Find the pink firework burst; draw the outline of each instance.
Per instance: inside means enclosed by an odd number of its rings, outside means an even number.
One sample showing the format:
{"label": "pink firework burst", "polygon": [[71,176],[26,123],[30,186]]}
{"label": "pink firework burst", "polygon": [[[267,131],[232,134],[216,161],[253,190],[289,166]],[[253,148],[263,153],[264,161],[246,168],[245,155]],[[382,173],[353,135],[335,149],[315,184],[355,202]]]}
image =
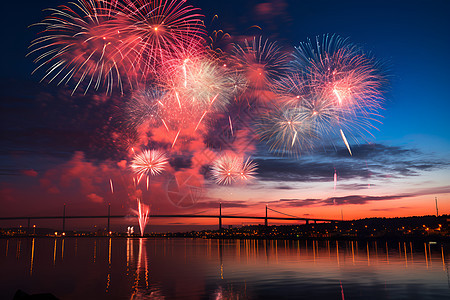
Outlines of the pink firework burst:
{"label": "pink firework burst", "polygon": [[285,74],[288,70],[289,55],[280,48],[276,42],[270,42],[267,40],[263,40],[262,37],[254,37],[251,41],[245,40],[243,45],[236,44],[234,47],[233,59],[237,69],[244,73],[250,85],[254,88],[264,88],[269,84],[271,84]]}
{"label": "pink firework burst", "polygon": [[242,180],[247,180],[254,179],[256,174],[257,174],[257,163],[254,162],[248,158],[246,161],[241,164],[241,168],[239,174],[239,178]]}
{"label": "pink firework burst", "polygon": [[222,156],[215,160],[212,166],[212,176],[217,184],[228,185],[235,181],[238,177],[241,169],[241,160],[236,156],[227,154]]}
{"label": "pink firework burst", "polygon": [[369,133],[370,123],[379,117],[378,112],[382,107],[385,77],[381,71],[381,64],[372,57],[355,45],[336,35],[317,37],[314,43],[310,41],[301,44],[296,50],[294,64],[304,76],[310,92],[323,99],[330,106],[334,107],[334,112],[340,125],[349,131],[348,127],[352,127],[357,131]]}
{"label": "pink firework burst", "polygon": [[148,176],[151,175],[153,176],[161,174],[165,169],[168,164],[168,159],[166,155],[163,151],[159,150],[145,150],[140,153],[135,155],[132,162],[131,167],[138,177],[138,182],[144,175]]}
{"label": "pink firework burst", "polygon": [[133,49],[136,54],[144,75],[155,70],[155,63],[161,63],[168,55],[170,56],[189,45],[195,41],[204,42],[205,32],[204,24],[202,20],[203,16],[198,13],[200,9],[186,4],[186,0],[125,0],[118,4],[119,8],[119,12],[110,29],[111,31],[120,30],[127,38],[128,47]]}
{"label": "pink firework burst", "polygon": [[233,154],[227,154],[223,155],[213,162],[211,169],[212,173],[212,176],[217,184],[224,185],[228,185],[238,180],[248,180],[253,179],[257,169],[257,164],[252,161],[248,159],[244,162],[244,158]]}
{"label": "pink firework burst", "polygon": [[117,86],[123,91],[123,78],[127,78],[127,82],[131,84],[134,80],[131,79],[136,72],[135,63],[136,57],[126,43],[127,37],[122,34],[119,27],[108,31],[118,12],[117,1],[87,0],[77,0],[79,1],[60,6],[56,9],[47,9],[51,13],[44,20],[34,26],[44,27],[37,38],[30,45],[31,52],[27,55],[38,55],[34,62],[38,65],[33,73],[41,69],[45,69],[45,74],[42,79],[62,84],[74,83],[73,93],[80,88],[84,89],[85,93],[91,88],[97,90],[105,86],[107,93],[111,93],[113,88]]}

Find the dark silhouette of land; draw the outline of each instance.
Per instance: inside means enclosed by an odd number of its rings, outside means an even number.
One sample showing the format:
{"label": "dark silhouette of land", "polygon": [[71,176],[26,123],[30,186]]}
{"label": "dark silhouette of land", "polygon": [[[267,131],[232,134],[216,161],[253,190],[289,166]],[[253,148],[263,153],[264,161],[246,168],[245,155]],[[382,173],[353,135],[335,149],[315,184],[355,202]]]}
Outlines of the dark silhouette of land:
{"label": "dark silhouette of land", "polygon": [[[450,215],[443,215],[441,216],[423,216],[392,218],[369,218],[349,221],[314,223],[294,225],[270,225],[228,226],[228,228],[223,227],[218,230],[209,230],[182,232],[148,233],[143,236],[147,237],[178,237],[201,238],[227,238],[284,239],[296,239],[315,238],[338,239],[357,239],[378,238],[397,239],[401,238],[435,240],[450,240]],[[103,236],[126,237],[131,235],[121,232],[111,232],[103,228],[94,232],[88,231],[76,231],[58,232],[53,229],[45,228],[29,228],[22,227],[18,228],[0,229],[0,236]],[[133,234],[132,236],[138,237],[141,235]]]}

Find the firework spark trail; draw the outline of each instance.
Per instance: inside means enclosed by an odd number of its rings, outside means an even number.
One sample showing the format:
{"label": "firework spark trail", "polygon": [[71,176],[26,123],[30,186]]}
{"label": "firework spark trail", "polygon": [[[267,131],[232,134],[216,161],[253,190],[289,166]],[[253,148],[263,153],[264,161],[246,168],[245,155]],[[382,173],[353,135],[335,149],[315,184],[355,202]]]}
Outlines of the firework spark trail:
{"label": "firework spark trail", "polygon": [[207,113],[207,110],[205,110],[199,121],[196,126],[194,130],[194,132],[197,130],[200,124]]}
{"label": "firework spark trail", "polygon": [[163,120],[165,119],[161,119],[161,120],[163,124],[167,130],[169,133],[170,131],[165,121]]}
{"label": "firework spark trail", "polygon": [[291,147],[293,147],[296,139],[297,137],[298,132],[295,130],[293,131],[295,132],[292,140]]}
{"label": "firework spark trail", "polygon": [[232,123],[230,114],[229,116],[229,123],[230,127],[231,135],[234,136]]}
{"label": "firework spark trail", "polygon": [[147,224],[148,221],[149,207],[141,202],[139,198],[137,199],[138,207],[138,220],[140,228],[141,236],[145,235],[144,234],[145,228]]}
{"label": "firework spark trail", "polygon": [[352,152],[349,144],[345,136],[343,131],[342,130],[341,128],[340,130],[341,136],[351,156],[352,156]]}
{"label": "firework spark trail", "polygon": [[337,181],[337,177],[336,168],[334,171],[334,191],[336,191]]}
{"label": "firework spark trail", "polygon": [[112,194],[114,194],[114,189],[112,179],[110,179],[110,189]]}
{"label": "firework spark trail", "polygon": [[338,99],[339,104],[341,105],[342,103],[342,99],[339,93],[336,89],[333,89],[333,93],[335,94]]}
{"label": "firework spark trail", "polygon": [[176,135],[171,147],[172,148],[173,148],[178,138],[181,131],[181,128],[180,128]]}
{"label": "firework spark trail", "polygon": [[178,92],[175,92],[176,98],[180,109],[182,109],[181,103]]}

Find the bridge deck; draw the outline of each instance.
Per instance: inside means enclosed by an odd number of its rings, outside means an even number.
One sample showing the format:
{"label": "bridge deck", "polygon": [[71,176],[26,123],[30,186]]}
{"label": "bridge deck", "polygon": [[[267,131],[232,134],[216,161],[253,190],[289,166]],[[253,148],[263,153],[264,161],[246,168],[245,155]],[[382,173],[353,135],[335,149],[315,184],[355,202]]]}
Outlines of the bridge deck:
{"label": "bridge deck", "polygon": [[[185,214],[179,215],[173,214],[175,215],[149,215],[148,218],[213,218],[236,219],[274,220],[309,221],[334,222],[340,222],[341,220],[314,218],[287,217],[267,217],[235,215],[201,215]],[[91,216],[37,216],[15,217],[0,217],[0,220],[28,220],[51,219],[94,219],[123,218],[134,218],[137,216],[129,215],[95,215]]]}

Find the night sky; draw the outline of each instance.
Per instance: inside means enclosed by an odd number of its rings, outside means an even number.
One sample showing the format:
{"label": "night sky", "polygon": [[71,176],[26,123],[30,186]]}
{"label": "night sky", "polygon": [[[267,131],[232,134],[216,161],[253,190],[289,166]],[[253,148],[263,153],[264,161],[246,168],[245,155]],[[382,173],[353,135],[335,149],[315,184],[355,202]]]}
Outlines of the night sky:
{"label": "night sky", "polygon": [[[308,38],[329,33],[347,37],[380,60],[389,82],[386,86],[381,122],[373,132],[374,137],[351,145],[353,156],[349,156],[344,144],[318,149],[297,157],[277,157],[258,147],[252,156],[259,165],[257,180],[245,185],[218,187],[208,178],[195,206],[181,207],[166,198],[170,178],[166,175],[154,179],[152,189],[142,198],[152,206],[152,213],[214,212],[221,200],[227,212],[251,215],[263,210],[265,205],[298,216],[341,218],[341,209],[345,219],[435,214],[434,198],[438,197],[440,213],[450,213],[450,126],[448,115],[450,104],[448,91],[450,63],[448,52],[450,45],[450,1],[445,1],[235,1],[228,1],[188,1],[203,11],[207,30],[222,29],[236,40],[255,35],[261,35],[277,41],[288,52]],[[40,82],[41,74],[30,75],[34,68],[32,58],[26,56],[30,42],[39,30],[28,26],[41,20],[46,14],[43,9],[65,3],[60,1],[27,1],[3,3],[0,85],[1,115],[0,216],[45,215],[60,213],[62,204],[66,202],[72,214],[93,214],[105,211],[107,203],[111,202],[113,213],[131,214],[136,205],[126,190],[123,165],[129,157],[127,140],[116,141],[114,134],[123,129],[118,117],[123,96],[92,92],[70,96],[71,88]],[[177,169],[183,166],[183,156],[171,162]],[[115,182],[115,195],[110,193],[109,179]],[[337,189],[333,189],[334,169],[338,175]],[[211,21],[216,13],[219,19]],[[188,221],[192,224],[201,224],[196,221]]]}

